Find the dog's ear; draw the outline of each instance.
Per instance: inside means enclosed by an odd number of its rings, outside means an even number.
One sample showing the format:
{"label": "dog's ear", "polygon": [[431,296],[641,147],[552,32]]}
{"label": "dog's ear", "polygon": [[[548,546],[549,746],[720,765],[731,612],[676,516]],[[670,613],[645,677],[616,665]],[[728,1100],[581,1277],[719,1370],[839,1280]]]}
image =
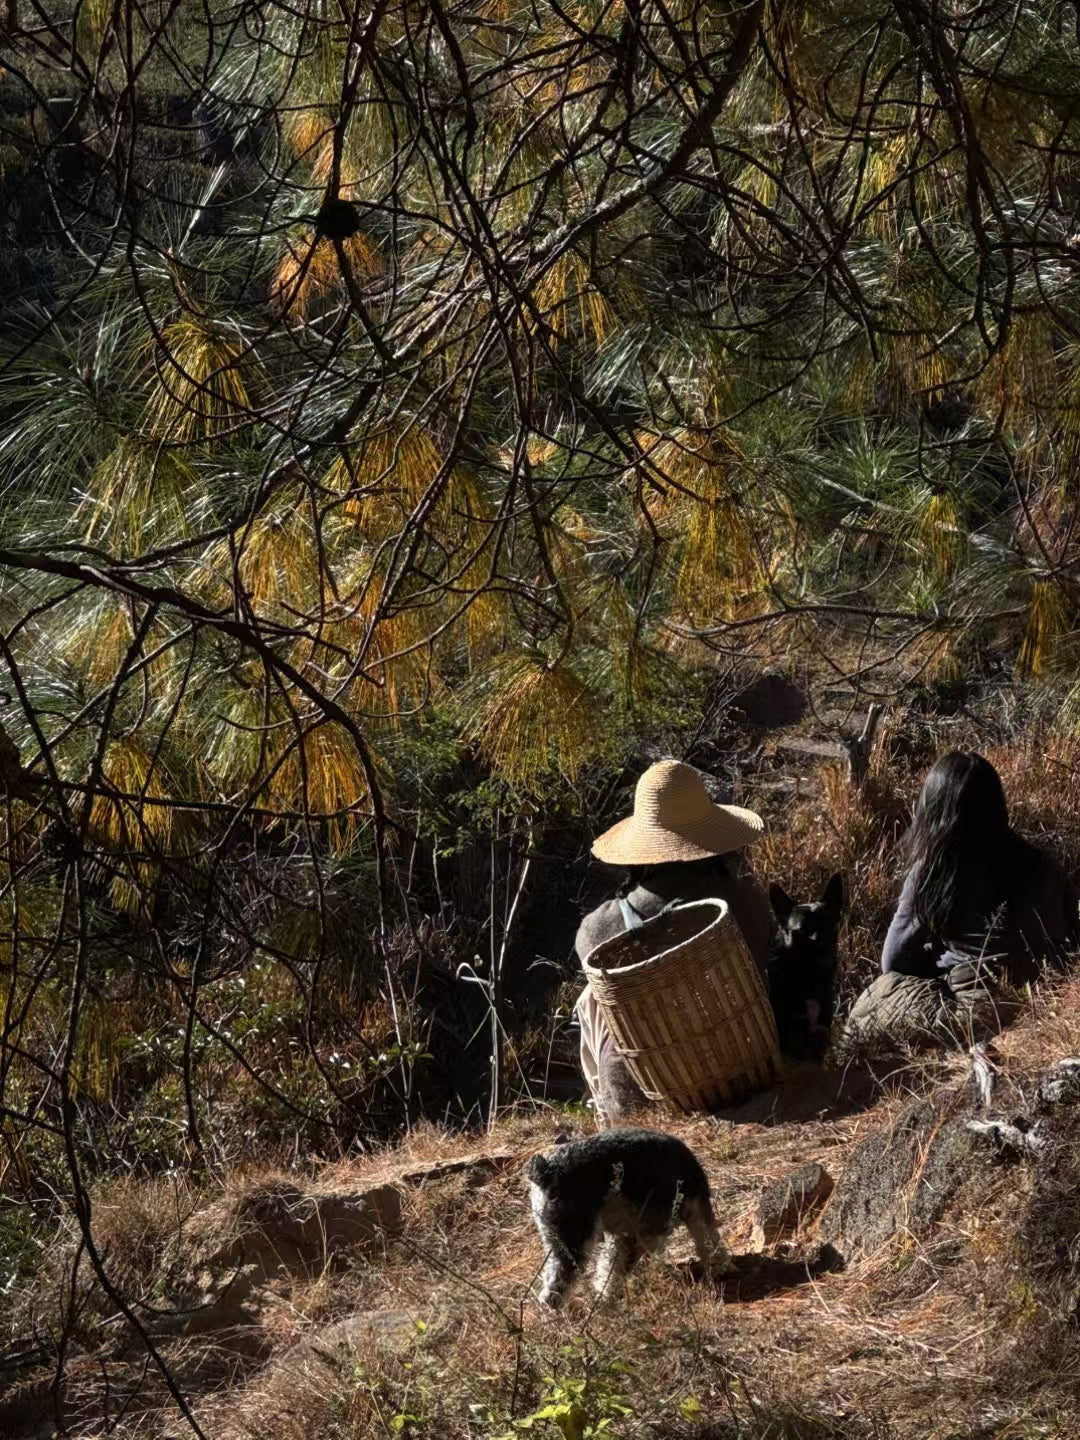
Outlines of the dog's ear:
{"label": "dog's ear", "polygon": [[838,917],[846,907],[847,900],[845,880],[841,872],[832,876],[822,892],[821,901],[825,907]]}
{"label": "dog's ear", "polygon": [[769,898],[774,915],[781,926],[786,925],[796,903],[778,883],[772,883],[769,888]]}
{"label": "dog's ear", "polygon": [[543,1154],[539,1153],[531,1157],[526,1168],[527,1177],[542,1187],[549,1178],[552,1170],[550,1159]]}

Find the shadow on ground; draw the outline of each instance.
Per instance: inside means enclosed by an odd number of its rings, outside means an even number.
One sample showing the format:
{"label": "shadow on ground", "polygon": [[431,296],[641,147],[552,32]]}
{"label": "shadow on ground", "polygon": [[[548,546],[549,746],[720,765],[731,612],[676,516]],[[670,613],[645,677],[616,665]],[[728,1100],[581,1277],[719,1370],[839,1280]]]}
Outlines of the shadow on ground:
{"label": "shadow on ground", "polygon": [[720,1293],[724,1303],[748,1303],[809,1283],[819,1276],[842,1270],[844,1262],[840,1254],[830,1245],[823,1245],[810,1255],[795,1259],[753,1253],[732,1256],[738,1269],[736,1274],[720,1276],[712,1273],[697,1260],[686,1261],[684,1269],[698,1283],[709,1286]]}
{"label": "shadow on ground", "polygon": [[825,1069],[810,1063],[789,1067],[779,1085],[752,1097],[741,1105],[713,1112],[716,1118],[739,1124],[775,1125],[833,1120],[868,1110],[881,1098],[881,1081],[869,1068],[852,1065],[842,1069]]}

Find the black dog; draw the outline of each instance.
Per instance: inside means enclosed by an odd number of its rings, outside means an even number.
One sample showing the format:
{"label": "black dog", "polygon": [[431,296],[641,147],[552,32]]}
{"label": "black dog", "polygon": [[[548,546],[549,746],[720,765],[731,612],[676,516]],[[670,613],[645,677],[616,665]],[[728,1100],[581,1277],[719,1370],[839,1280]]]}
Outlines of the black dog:
{"label": "black dog", "polygon": [[829,880],[819,901],[797,905],[777,883],[770,886],[770,900],[779,928],[767,962],[770,999],[776,1020],[781,1052],[792,1059],[821,1061],[828,1046],[835,1005],[835,980],[839,923],[845,906],[844,879],[838,873]]}
{"label": "black dog", "polygon": [[646,1253],[659,1251],[680,1222],[688,1227],[700,1259],[721,1274],[733,1269],[727,1249],[716,1228],[707,1177],[692,1151],[675,1137],[649,1130],[620,1129],[560,1145],[556,1150],[534,1156],[527,1167],[533,1214],[546,1253],[540,1302],[557,1309],[583,1270],[591,1249],[600,1241],[594,1286],[601,1298],[616,1295],[628,1270]]}

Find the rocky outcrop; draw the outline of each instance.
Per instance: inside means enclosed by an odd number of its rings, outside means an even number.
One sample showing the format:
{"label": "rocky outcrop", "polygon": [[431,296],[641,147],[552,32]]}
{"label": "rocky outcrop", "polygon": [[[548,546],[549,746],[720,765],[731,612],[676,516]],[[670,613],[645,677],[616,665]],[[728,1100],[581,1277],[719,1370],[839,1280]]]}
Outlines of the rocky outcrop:
{"label": "rocky outcrop", "polygon": [[964,1115],[943,1113],[928,1101],[917,1101],[907,1106],[893,1124],[875,1130],[853,1151],[823,1215],[818,1233],[821,1239],[835,1246],[845,1259],[873,1253],[901,1229],[925,1235],[942,1216],[967,1175],[976,1139],[966,1128]]}
{"label": "rocky outcrop", "polygon": [[800,1167],[766,1188],[759,1198],[755,1211],[750,1248],[760,1251],[792,1236],[818,1211],[835,1188],[833,1179],[820,1164],[810,1163]]}
{"label": "rocky outcrop", "polygon": [[1044,1105],[1051,1106],[1080,1104],[1080,1057],[1063,1057],[1040,1078],[1037,1094],[1039,1099]]}
{"label": "rocky outcrop", "polygon": [[402,1191],[394,1185],[380,1185],[354,1194],[306,1190],[291,1182],[283,1180],[255,1186],[194,1216],[189,1231],[205,1267],[250,1267],[264,1278],[283,1270],[309,1270],[321,1268],[349,1251],[376,1248],[402,1228]]}

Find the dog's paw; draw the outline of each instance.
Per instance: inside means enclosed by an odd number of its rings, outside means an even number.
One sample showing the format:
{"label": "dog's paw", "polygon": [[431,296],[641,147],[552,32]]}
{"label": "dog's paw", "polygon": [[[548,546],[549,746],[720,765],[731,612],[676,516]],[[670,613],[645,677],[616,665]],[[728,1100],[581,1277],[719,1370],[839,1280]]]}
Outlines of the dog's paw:
{"label": "dog's paw", "polygon": [[539,1304],[551,1312],[555,1312],[561,1309],[565,1298],[560,1292],[544,1287],[539,1292],[536,1297]]}
{"label": "dog's paw", "polygon": [[739,1267],[732,1254],[726,1251],[718,1251],[710,1258],[705,1267],[706,1272],[713,1278],[720,1278],[739,1275]]}

